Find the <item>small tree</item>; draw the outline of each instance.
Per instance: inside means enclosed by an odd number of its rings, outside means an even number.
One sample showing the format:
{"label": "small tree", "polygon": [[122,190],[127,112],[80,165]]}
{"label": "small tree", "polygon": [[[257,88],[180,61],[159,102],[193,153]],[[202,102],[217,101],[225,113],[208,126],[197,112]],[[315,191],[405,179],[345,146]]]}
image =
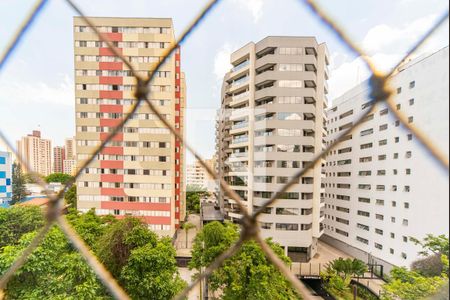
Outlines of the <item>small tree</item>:
{"label": "small tree", "polygon": [[57,183],[66,184],[68,181],[72,179],[72,176],[68,175],[69,174],[58,173],[55,173],[48,175],[45,179],[47,183]]}
{"label": "small tree", "polygon": [[196,228],[196,226],[194,224],[190,223],[184,223],[182,227],[186,234],[186,249],[188,249],[188,234],[190,230]]}
{"label": "small tree", "polygon": [[17,163],[14,163],[12,167],[13,168],[12,173],[12,197],[11,204],[15,204],[20,202],[21,201],[26,197],[25,180],[22,170],[21,165]]}

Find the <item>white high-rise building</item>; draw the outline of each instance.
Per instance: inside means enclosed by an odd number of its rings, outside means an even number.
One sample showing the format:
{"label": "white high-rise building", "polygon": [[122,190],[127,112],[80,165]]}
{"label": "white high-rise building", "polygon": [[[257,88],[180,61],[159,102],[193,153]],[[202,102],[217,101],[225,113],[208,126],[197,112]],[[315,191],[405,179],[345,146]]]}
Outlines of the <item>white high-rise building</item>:
{"label": "white high-rise building", "polygon": [[[219,169],[220,175],[243,200],[250,213],[256,211],[274,196],[279,189],[289,181],[292,176],[311,162],[314,156],[324,149],[324,127],[325,117],[329,55],[325,44],[319,44],[314,37],[268,37],[257,43],[250,43],[235,52],[231,56],[232,70],[225,76],[222,95],[222,108],[217,126]],[[323,220],[324,214],[321,194],[325,192],[321,187],[321,164],[319,164],[298,180],[291,189],[280,197],[276,203],[265,209],[259,219],[262,234],[264,238],[272,237],[274,241],[281,244],[287,254],[295,261],[309,261],[317,252],[317,243],[323,232]],[[235,201],[222,193],[220,199],[228,219],[237,222],[242,218],[242,213],[236,205]]]}
{"label": "white high-rise building", "polygon": [[[408,266],[417,259],[420,248],[410,241],[410,237],[422,239],[428,234],[440,235],[449,233],[449,197],[448,174],[419,143],[411,133],[407,131],[386,107],[382,106],[375,113],[368,116],[365,122],[327,157],[325,186],[326,206],[325,233],[323,239],[343,250],[365,261],[372,260],[385,266],[388,272],[392,266]],[[395,99],[398,109],[430,138],[436,146],[448,154],[449,142],[449,51],[448,47],[432,55],[415,60],[402,67],[392,78],[391,87],[396,91]],[[340,133],[351,126],[359,116],[369,108],[370,103],[368,83],[364,83],[336,100],[333,107],[328,111],[328,143],[332,143]]]}

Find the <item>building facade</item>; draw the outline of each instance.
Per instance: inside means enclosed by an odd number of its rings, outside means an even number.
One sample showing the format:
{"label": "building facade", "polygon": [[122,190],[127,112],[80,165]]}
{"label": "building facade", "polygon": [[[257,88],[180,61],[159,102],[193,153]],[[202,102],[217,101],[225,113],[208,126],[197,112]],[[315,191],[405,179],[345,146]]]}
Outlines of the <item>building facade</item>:
{"label": "building facade", "polygon": [[[222,109],[219,115],[218,129],[218,149],[219,171],[222,177],[243,199],[250,213],[259,208],[290,180],[292,176],[308,164],[324,147],[324,128],[325,116],[329,57],[326,45],[318,43],[315,38],[305,37],[269,37],[259,42],[248,44],[231,55],[232,70],[225,76],[222,94]],[[322,175],[320,163],[303,177],[271,207],[265,210],[259,219],[262,235],[266,238],[271,237],[283,246],[287,254],[295,261],[307,261],[317,253],[317,243],[323,232],[323,210],[321,181]],[[228,219],[238,223],[242,215],[234,201],[221,192],[220,199]]]}
{"label": "building facade", "polygon": [[[187,165],[186,172],[186,178],[188,186],[195,186],[205,190],[211,193],[216,193],[218,190],[218,185],[216,181],[203,167],[198,160],[193,164]],[[217,160],[215,157],[211,159],[206,159],[205,162],[214,172],[216,172],[217,166]]]}
{"label": "building facade", "polygon": [[63,173],[64,171],[64,162],[66,158],[65,151],[65,147],[61,146],[58,146],[53,148],[53,172],[56,173]]}
{"label": "building facade", "polygon": [[[449,205],[448,176],[421,146],[413,135],[407,131],[386,107],[380,107],[375,113],[368,116],[362,125],[327,157],[325,186],[326,190],[325,240],[365,261],[374,261],[385,266],[387,272],[394,266],[408,266],[417,259],[420,248],[410,241],[410,237],[422,239],[428,234],[440,235],[449,233],[448,215]],[[449,56],[448,47],[430,56],[413,61],[402,67],[392,78],[391,85],[396,94],[397,109],[407,116],[408,120],[429,136],[436,146],[448,153],[449,141],[448,131],[449,105]],[[341,132],[353,124],[356,119],[369,108],[370,103],[368,83],[363,83],[335,101],[334,106],[328,112],[328,143],[332,143]]]}
{"label": "building facade", "polygon": [[[109,214],[122,218],[128,215],[142,217],[151,229],[162,235],[173,235],[185,216],[184,150],[180,141],[175,139],[147,106],[143,105],[125,127],[101,153],[78,180],[78,208],[83,212],[95,207],[98,214],[104,215]],[[78,165],[82,164],[125,116],[135,102],[134,97],[136,80],[125,66],[84,22],[81,18],[75,18],[74,30],[76,82],[76,149]],[[172,19],[102,18],[90,18],[101,32],[106,35],[142,76],[148,77],[175,39]],[[181,71],[181,55],[179,49],[155,75],[151,90],[151,100],[167,120],[182,134],[184,133],[185,84],[184,75]]]}
{"label": "building facade", "polygon": [[[19,155],[30,168],[30,171],[35,172],[44,176],[49,176],[52,172],[52,145],[51,141],[46,139],[42,139],[40,131],[33,131],[33,133],[24,137],[19,141],[17,141],[17,150]],[[21,165],[24,172],[27,172],[25,165]]]}
{"label": "building facade", "polygon": [[7,152],[0,152],[0,206],[7,206],[12,197],[12,157],[11,153]]}

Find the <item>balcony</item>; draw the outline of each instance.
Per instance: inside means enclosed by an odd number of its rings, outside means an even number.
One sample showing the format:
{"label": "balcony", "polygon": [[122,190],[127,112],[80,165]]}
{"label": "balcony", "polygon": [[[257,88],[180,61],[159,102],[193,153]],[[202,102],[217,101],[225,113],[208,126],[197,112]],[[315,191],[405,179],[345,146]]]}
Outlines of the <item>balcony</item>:
{"label": "balcony", "polygon": [[247,136],[242,136],[240,137],[235,138],[232,140],[232,144],[238,144],[247,143],[249,141],[249,137]]}
{"label": "balcony", "polygon": [[232,107],[242,104],[244,101],[248,100],[249,96],[250,96],[250,92],[248,91],[246,91],[239,94],[235,95],[231,97],[231,102],[228,104]]}
{"label": "balcony", "polygon": [[232,132],[234,130],[236,130],[246,128],[250,125],[249,124],[248,122],[239,122],[241,123],[237,123],[231,127]]}
{"label": "balcony", "polygon": [[245,61],[239,64],[233,68],[232,67],[231,73],[234,73],[242,70],[249,67],[250,63],[250,61],[248,60]]}

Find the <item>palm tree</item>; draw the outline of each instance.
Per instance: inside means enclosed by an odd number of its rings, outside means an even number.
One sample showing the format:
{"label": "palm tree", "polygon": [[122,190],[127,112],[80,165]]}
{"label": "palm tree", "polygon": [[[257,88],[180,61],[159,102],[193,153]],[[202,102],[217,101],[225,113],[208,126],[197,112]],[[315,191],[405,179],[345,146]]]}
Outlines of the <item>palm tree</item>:
{"label": "palm tree", "polygon": [[186,234],[186,249],[188,249],[188,234],[190,230],[196,228],[196,226],[194,224],[190,223],[184,223],[182,227],[185,230]]}

